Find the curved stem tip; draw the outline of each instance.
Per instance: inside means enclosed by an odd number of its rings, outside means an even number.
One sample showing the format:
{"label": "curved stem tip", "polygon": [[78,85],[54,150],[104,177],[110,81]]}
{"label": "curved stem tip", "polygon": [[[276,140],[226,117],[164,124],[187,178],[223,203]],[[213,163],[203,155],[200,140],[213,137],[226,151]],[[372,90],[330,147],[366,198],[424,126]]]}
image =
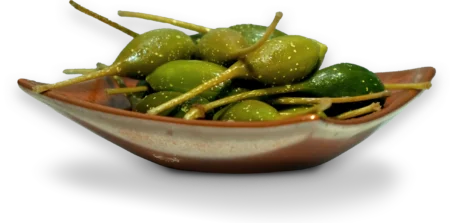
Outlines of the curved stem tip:
{"label": "curved stem tip", "polygon": [[286,119],[298,116],[309,114],[316,114],[320,115],[324,114],[324,111],[328,109],[332,106],[332,104],[331,100],[327,99],[322,99],[324,100],[320,100],[320,103],[308,108],[296,110],[297,111],[290,113],[286,114],[278,113],[280,114],[279,119]]}
{"label": "curved stem tip", "polygon": [[76,9],[86,14],[103,22],[125,33],[131,36],[131,37],[135,37],[139,35],[139,34],[136,33],[127,28],[120,25],[119,24],[112,21],[86,8],[71,0],[70,1],[69,3]]}
{"label": "curved stem tip", "polygon": [[283,13],[281,12],[277,12],[272,22],[266,30],[266,32],[265,32],[260,40],[251,46],[243,49],[238,50],[238,51],[233,53],[234,57],[242,57],[251,52],[257,49],[263,45],[269,38],[275,30],[280,20],[283,16]]}
{"label": "curved stem tip", "polygon": [[375,112],[381,110],[381,106],[380,103],[373,103],[369,105],[358,109],[357,109],[343,113],[335,117],[338,119],[344,120],[364,115]]}

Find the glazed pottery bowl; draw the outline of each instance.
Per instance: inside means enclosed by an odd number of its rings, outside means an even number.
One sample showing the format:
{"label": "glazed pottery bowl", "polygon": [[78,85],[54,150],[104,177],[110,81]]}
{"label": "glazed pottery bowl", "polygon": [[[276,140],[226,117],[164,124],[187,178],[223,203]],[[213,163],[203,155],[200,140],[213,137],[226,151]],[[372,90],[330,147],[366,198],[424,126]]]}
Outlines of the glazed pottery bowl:
{"label": "glazed pottery bowl", "polygon": [[[106,77],[38,94],[31,91],[32,87],[41,83],[23,79],[18,80],[19,87],[33,97],[97,134],[138,156],[170,168],[195,171],[233,173],[250,173],[280,171],[302,169],[316,166],[329,161],[363,141],[381,126],[395,116],[401,109],[422,92],[418,90],[403,90],[393,91],[391,96],[387,98],[382,110],[365,116],[348,120],[338,120],[309,114],[282,121],[250,122],[225,122],[201,120],[186,120],[168,117],[152,116],[125,110],[130,104],[123,95],[108,96],[103,89],[117,87],[112,78]],[[431,81],[435,74],[435,69],[430,66],[416,69],[392,72],[376,73],[383,83],[413,83]],[[129,87],[137,83],[131,79],[124,79]]]}

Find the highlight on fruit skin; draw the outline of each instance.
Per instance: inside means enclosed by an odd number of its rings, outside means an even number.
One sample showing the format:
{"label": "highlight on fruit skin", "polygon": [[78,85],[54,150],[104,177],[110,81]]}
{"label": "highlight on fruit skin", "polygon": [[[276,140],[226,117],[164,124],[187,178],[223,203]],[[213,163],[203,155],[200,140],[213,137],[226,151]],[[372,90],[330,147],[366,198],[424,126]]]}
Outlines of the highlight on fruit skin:
{"label": "highlight on fruit skin", "polygon": [[[103,77],[112,77],[117,83],[118,88],[104,89],[106,95],[125,95],[131,104],[131,111],[154,115],[160,115],[189,120],[200,119],[219,121],[265,121],[280,120],[308,114],[316,114],[320,117],[344,120],[362,117],[380,111],[386,98],[399,90],[429,90],[432,86],[432,82],[408,83],[382,83],[376,74],[359,65],[348,63],[339,63],[320,69],[327,51],[327,45],[306,37],[297,35],[288,35],[275,29],[284,14],[277,12],[270,26],[241,25],[231,26],[236,28],[210,28],[161,16],[134,12],[118,11],[119,16],[140,18],[166,23],[199,32],[192,37],[177,29],[158,29],[139,34],[88,9],[71,0],[69,3],[77,10],[129,35],[133,39],[123,49],[111,65],[97,63],[95,68],[75,68],[62,70],[66,74],[80,74],[80,76],[53,84],[36,85],[31,90],[39,93]],[[230,82],[241,79],[247,82],[253,79],[263,86],[256,88],[230,86]],[[127,87],[122,77],[128,77],[138,80],[136,87]],[[341,104],[344,110],[337,114],[329,113],[332,109],[337,109]],[[246,29],[262,30],[258,33],[249,33]],[[244,35],[251,39],[244,40]],[[271,38],[277,30],[277,35]],[[194,36],[199,39],[194,42]],[[209,68],[209,73],[203,68]]]}

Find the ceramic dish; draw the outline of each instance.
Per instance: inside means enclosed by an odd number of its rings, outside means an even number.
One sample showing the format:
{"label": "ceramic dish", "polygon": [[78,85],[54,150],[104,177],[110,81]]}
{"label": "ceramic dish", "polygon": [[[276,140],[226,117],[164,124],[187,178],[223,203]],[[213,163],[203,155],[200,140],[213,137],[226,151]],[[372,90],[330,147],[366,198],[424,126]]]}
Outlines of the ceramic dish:
{"label": "ceramic dish", "polygon": [[[231,173],[249,173],[293,170],[313,167],[329,161],[350,149],[368,137],[381,126],[395,116],[405,106],[422,92],[417,90],[397,90],[388,98],[382,110],[362,117],[348,120],[322,119],[316,115],[306,115],[282,121],[254,122],[224,122],[201,120],[185,120],[167,117],[154,116],[123,110],[129,106],[129,102],[121,95],[109,96],[105,94],[104,88],[117,87],[111,77],[107,77],[37,94],[31,91],[32,87],[40,83],[24,79],[17,80],[20,88],[33,97],[97,134],[138,156],[167,167],[183,170]],[[413,83],[431,81],[435,74],[435,69],[431,67],[424,67],[415,69],[377,74],[383,83]],[[137,83],[131,79],[125,79],[129,87]]]}

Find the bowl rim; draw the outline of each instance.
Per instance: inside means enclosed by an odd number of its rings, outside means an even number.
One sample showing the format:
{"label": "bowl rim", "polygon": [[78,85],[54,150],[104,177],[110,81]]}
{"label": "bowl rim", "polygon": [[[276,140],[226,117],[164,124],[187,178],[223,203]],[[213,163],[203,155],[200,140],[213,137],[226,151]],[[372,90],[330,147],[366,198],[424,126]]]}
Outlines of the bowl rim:
{"label": "bowl rim", "polygon": [[[315,121],[319,121],[331,124],[344,125],[355,125],[367,123],[385,116],[397,110],[405,105],[417,96],[423,92],[423,90],[406,90],[408,93],[399,98],[388,106],[383,108],[379,111],[362,117],[345,120],[340,120],[332,118],[325,118],[315,114],[308,114],[282,120],[254,122],[227,122],[207,120],[187,120],[178,118],[144,114],[136,112],[124,110],[94,103],[74,98],[68,97],[58,93],[58,91],[52,91],[52,90],[39,94],[32,91],[33,86],[44,84],[42,83],[22,78],[19,78],[17,82],[21,89],[30,94],[57,100],[65,103],[104,113],[133,118],[156,121],[166,123],[195,126],[219,127],[232,128],[254,128],[273,127]],[[375,73],[380,76],[391,74],[407,72],[419,70],[424,70],[422,78],[418,81],[431,81],[436,73],[435,67],[423,67],[398,71],[380,72]]]}

